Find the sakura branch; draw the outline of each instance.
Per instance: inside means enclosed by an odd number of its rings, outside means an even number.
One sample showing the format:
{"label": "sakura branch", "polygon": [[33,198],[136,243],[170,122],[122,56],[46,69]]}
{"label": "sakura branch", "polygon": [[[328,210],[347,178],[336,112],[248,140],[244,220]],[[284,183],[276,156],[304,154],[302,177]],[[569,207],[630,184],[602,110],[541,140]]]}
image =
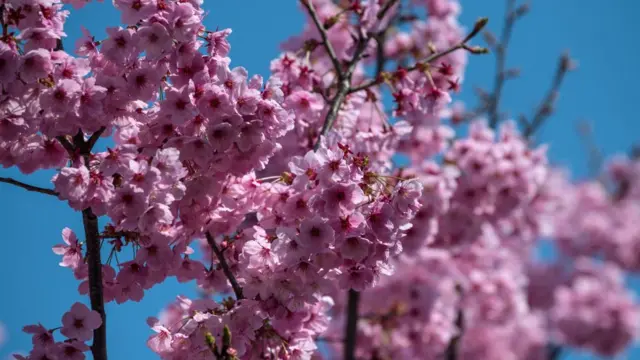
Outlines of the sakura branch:
{"label": "sakura branch", "polygon": [[500,37],[500,41],[496,43],[493,36],[488,32],[485,34],[489,44],[496,54],[496,71],[492,95],[487,98],[488,104],[487,112],[489,119],[489,123],[492,128],[495,128],[500,120],[499,105],[502,90],[507,79],[505,67],[506,67],[506,57],[507,51],[515,23],[520,18],[528,12],[528,4],[523,4],[515,10],[516,0],[506,0],[506,12],[504,25]]}
{"label": "sakura branch", "polygon": [[102,274],[102,264],[100,250],[100,240],[99,235],[98,220],[90,207],[82,211],[86,239],[87,251],[87,258],[89,277],[89,289],[91,305],[92,310],[100,314],[102,321],[101,326],[94,330],[93,341],[91,348],[94,360],[107,360],[106,314],[104,307],[104,296]]}
{"label": "sakura branch", "polygon": [[[92,350],[94,359],[107,359],[105,304],[142,301],[146,291],[169,278],[196,285],[199,298],[177,297],[158,318],[150,317],[147,346],[161,359],[214,357],[218,359],[305,359],[319,356],[318,342],[324,341],[330,357],[378,359],[477,358],[479,348],[499,358],[548,357],[546,344],[555,332],[564,340],[559,346],[588,348],[593,352],[613,357],[636,337],[640,310],[624,285],[621,270],[640,270],[633,234],[638,233],[636,201],[640,176],[637,158],[619,162],[606,174],[625,183],[624,196],[616,200],[602,195],[596,183],[586,187],[569,183],[550,169],[544,148],[531,142],[511,124],[497,124],[500,136],[484,122],[473,121],[459,139],[446,121],[452,94],[460,88],[469,54],[487,53],[487,49],[469,44],[487,23],[481,18],[468,33],[459,23],[460,6],[455,0],[301,1],[308,23],[301,36],[293,36],[283,46],[283,53],[271,62],[269,78],[253,74],[230,59],[229,29],[210,31],[202,26],[206,11],[200,1],[114,1],[122,27],[110,27],[100,41],[84,30],[74,55],[63,49],[64,21],[73,11],[57,1],[3,1],[3,36],[0,41],[0,164],[28,173],[41,169],[55,169],[52,191],[72,209],[82,213],[85,239],[81,242],[69,227],[62,230],[63,243],[52,247],[84,296],[88,294],[92,310],[75,304],[63,317],[60,342],[56,329],[35,325],[24,328],[36,341],[27,359],[62,353],[75,359]],[[540,276],[529,266],[536,242],[543,234],[557,237],[560,250],[577,259],[566,272]],[[530,123],[538,128],[556,95],[547,96]],[[588,249],[606,249],[607,263],[590,263]],[[397,153],[410,158],[403,170],[392,169]],[[94,150],[100,138],[112,137],[105,151]],[[103,264],[99,248],[108,243],[110,254]],[[514,21],[518,10],[512,2],[507,20]],[[366,75],[366,59],[371,59],[373,80]],[[384,71],[390,63],[402,65],[394,72]],[[462,297],[454,284],[468,284]],[[228,294],[230,286],[235,294],[220,300],[215,294]],[[501,77],[508,79],[516,72],[507,69]],[[595,246],[580,247],[586,237]],[[77,8],[87,1],[69,0]],[[101,234],[99,219],[107,223]],[[488,96],[481,110],[487,112]]]}
{"label": "sakura branch", "polygon": [[348,291],[347,307],[346,311],[347,313],[347,321],[345,327],[344,349],[343,356],[343,360],[355,360],[356,339],[357,335],[357,329],[359,314],[359,310],[358,310],[360,299],[360,293],[352,289]]}
{"label": "sakura branch", "polygon": [[[409,72],[418,70],[423,71],[428,71],[429,65],[437,60],[458,50],[463,49],[473,54],[484,54],[488,52],[487,49],[475,46],[472,47],[467,44],[472,39],[485,27],[488,22],[488,18],[480,18],[475,24],[471,32],[459,43],[443,51],[433,53],[433,54],[423,60],[419,61],[414,65],[406,69]],[[361,84],[353,87],[348,91],[351,93],[361,91],[380,84],[384,81],[385,73],[381,72],[372,79]],[[385,77],[389,77],[388,73]]]}
{"label": "sakura branch", "polygon": [[244,298],[242,287],[238,283],[225,258],[224,253],[220,249],[216,243],[214,238],[208,231],[205,234],[207,241],[213,252],[218,260],[219,264],[232,287],[238,301]]}
{"label": "sakura branch", "polygon": [[300,2],[306,9],[308,13],[315,25],[319,33],[324,47],[334,67],[335,72],[337,77],[339,81],[343,80],[345,75],[343,72],[342,67],[338,58],[334,50],[332,45],[328,39],[327,33],[323,23],[321,22],[315,9],[312,0],[300,0]]}
{"label": "sakura branch", "polygon": [[553,107],[566,74],[570,71],[574,69],[575,66],[568,54],[563,54],[558,61],[558,64],[550,88],[539,105],[535,113],[530,121],[521,116],[521,120],[524,124],[523,134],[528,137],[532,136],[541,126],[544,122],[553,112]]}
{"label": "sakura branch", "polygon": [[0,182],[1,182],[17,186],[24,189],[28,191],[41,193],[47,195],[58,196],[57,192],[51,189],[44,188],[24,183],[11,178],[4,177],[0,177]]}

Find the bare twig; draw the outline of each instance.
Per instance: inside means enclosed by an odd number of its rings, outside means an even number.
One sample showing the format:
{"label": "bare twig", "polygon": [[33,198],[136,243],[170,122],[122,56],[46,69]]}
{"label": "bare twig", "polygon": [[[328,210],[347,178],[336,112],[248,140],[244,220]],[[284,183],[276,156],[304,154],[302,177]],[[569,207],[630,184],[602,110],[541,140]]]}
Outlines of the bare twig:
{"label": "bare twig", "polygon": [[342,69],[338,58],[333,47],[328,39],[328,35],[324,26],[320,20],[311,0],[300,0],[301,3],[306,9],[319,32],[322,42],[333,65],[337,76],[340,81],[341,79]]}
{"label": "bare twig", "polygon": [[496,62],[496,70],[493,93],[492,93],[487,112],[489,120],[489,124],[493,129],[497,126],[500,119],[499,104],[502,90],[506,79],[505,77],[506,55],[513,28],[518,17],[515,10],[514,11],[516,0],[507,0],[505,19],[505,21],[499,44],[495,44]]}
{"label": "bare twig", "polygon": [[537,110],[532,119],[524,129],[523,134],[526,137],[532,136],[535,132],[553,112],[553,105],[557,97],[558,93],[566,74],[572,67],[572,63],[569,55],[565,53],[560,57],[552,83],[549,89],[537,109]]}
{"label": "bare twig", "polygon": [[215,254],[224,273],[231,285],[235,294],[237,299],[239,300],[244,298],[242,287],[239,285],[224,256],[223,252],[219,248],[215,242],[215,240],[212,235],[208,231],[205,234],[207,241],[213,252]]}
{"label": "bare twig", "polygon": [[352,289],[350,289],[348,293],[347,316],[347,321],[345,327],[344,352],[343,360],[355,360],[355,353],[357,334],[358,313],[358,309],[360,297],[360,293]]}
{"label": "bare twig", "polygon": [[591,128],[586,121],[582,121],[577,124],[577,130],[582,140],[587,151],[589,168],[592,177],[597,177],[601,169],[604,162],[604,157],[593,138],[593,133]]}
{"label": "bare twig", "polygon": [[0,182],[11,184],[22,188],[28,191],[37,192],[45,194],[54,196],[58,196],[57,192],[51,189],[48,189],[35,186],[24,183],[11,178],[1,177],[0,178]]}

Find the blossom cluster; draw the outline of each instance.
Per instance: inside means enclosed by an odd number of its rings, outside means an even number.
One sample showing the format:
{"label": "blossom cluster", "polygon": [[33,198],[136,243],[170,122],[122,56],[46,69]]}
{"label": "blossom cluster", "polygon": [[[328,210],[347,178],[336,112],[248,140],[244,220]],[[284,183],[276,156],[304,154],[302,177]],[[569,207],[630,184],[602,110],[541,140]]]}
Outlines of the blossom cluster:
{"label": "blossom cluster", "polygon": [[[20,355],[14,355],[16,359],[20,360],[37,359],[66,359],[73,360],[85,358],[84,352],[87,352],[90,348],[84,343],[93,337],[93,330],[101,326],[102,322],[101,316],[98,312],[90,310],[87,306],[81,303],[75,303],[68,312],[65,313],[62,318],[62,327],[54,329],[47,329],[41,324],[24,326],[23,331],[31,335],[32,339],[33,348],[28,357]],[[63,341],[56,341],[54,335],[54,331],[58,329],[66,339]]]}
{"label": "blossom cluster", "polygon": [[[229,29],[209,31],[203,25],[206,13],[200,0],[113,0],[124,26],[107,28],[105,39],[96,39],[85,29],[72,54],[62,47],[67,4],[79,9],[89,0],[9,0],[0,5],[0,164],[28,174],[40,169],[56,169],[51,192],[84,216],[85,239],[69,228],[62,229],[63,243],[52,247],[60,266],[71,269],[80,294],[90,294],[92,302],[140,302],[148,291],[171,276],[181,283],[194,282],[203,298],[178,297],[157,317],[150,317],[148,347],[162,359],[316,359],[341,353],[346,339],[336,338],[350,318],[345,293],[360,294],[355,353],[358,359],[439,358],[455,350],[460,358],[546,360],[548,344],[577,347],[610,357],[620,352],[639,334],[640,308],[624,286],[622,270],[639,270],[640,162],[634,159],[615,160],[606,171],[607,181],[575,184],[548,165],[545,145],[536,146],[511,121],[496,126],[476,117],[463,129],[459,127],[461,106],[450,102],[462,83],[468,55],[484,51],[467,43],[487,22],[483,20],[467,33],[457,21],[461,7],[456,0],[412,0],[427,16],[411,19],[402,0],[300,0],[308,16],[302,33],[285,41],[281,54],[270,62],[270,78],[250,74],[244,67],[231,67]],[[33,339],[32,352],[17,359],[83,360],[89,348],[86,343],[103,328],[102,314],[77,302],[63,317],[61,328],[49,329],[39,324],[23,328]],[[551,237],[564,256],[561,263],[540,263],[531,256],[542,237]],[[86,224],[97,216],[108,225],[91,235]],[[97,265],[88,245],[110,255]],[[101,269],[101,285],[89,269]],[[95,297],[95,287],[101,287],[103,298]],[[601,257],[599,266],[586,257]],[[54,339],[57,329],[65,340]]]}

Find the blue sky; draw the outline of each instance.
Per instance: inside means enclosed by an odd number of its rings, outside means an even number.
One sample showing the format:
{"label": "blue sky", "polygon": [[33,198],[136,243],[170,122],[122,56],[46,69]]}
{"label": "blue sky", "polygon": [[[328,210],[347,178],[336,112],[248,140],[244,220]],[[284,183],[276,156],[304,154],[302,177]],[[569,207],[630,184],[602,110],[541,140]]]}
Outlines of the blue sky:
{"label": "blue sky", "polygon": [[[522,69],[521,78],[506,85],[502,105],[516,115],[521,113],[530,114],[548,87],[559,54],[567,48],[579,63],[579,71],[569,74],[559,100],[557,111],[544,127],[538,138],[542,142],[551,143],[550,156],[553,162],[570,168],[577,178],[588,174],[586,151],[575,129],[578,120],[587,119],[594,127],[594,139],[605,156],[628,150],[640,135],[640,126],[636,117],[639,94],[635,88],[640,81],[640,72],[635,67],[640,59],[634,17],[640,10],[640,1],[562,0],[533,0],[531,13],[517,24],[507,62]],[[49,327],[57,326],[63,313],[76,301],[87,301],[76,293],[77,284],[69,270],[57,266],[58,257],[51,252],[51,246],[61,241],[60,232],[66,225],[82,235],[81,215],[54,198],[28,192],[0,183],[0,223],[3,229],[3,248],[0,252],[0,321],[6,325],[8,340],[0,349],[0,359],[5,359],[11,352],[29,349],[30,339],[18,331],[23,325],[40,322]],[[233,65],[242,65],[252,73],[268,74],[270,60],[278,56],[280,42],[303,29],[303,17],[294,0],[246,0],[242,1],[210,0],[204,4],[209,13],[205,23],[208,28],[234,28],[231,37]],[[180,285],[170,281],[149,291],[141,303],[129,303],[122,305],[107,304],[109,353],[112,359],[154,359],[144,343],[151,332],[145,322],[146,316],[153,316],[178,294],[195,295],[191,285]],[[69,36],[65,41],[66,48],[71,49],[80,33],[80,25],[84,25],[98,38],[103,38],[105,26],[113,26],[119,22],[119,14],[107,3],[91,3],[84,10],[72,12],[65,29]],[[489,16],[489,28],[498,31],[502,22],[504,0],[462,0],[463,10],[461,22],[470,26],[480,16]],[[465,81],[465,90],[458,98],[470,104],[476,104],[471,87],[492,85],[494,61],[492,56],[471,58]],[[10,176],[42,186],[48,186],[52,172],[42,172],[26,177],[11,169],[0,169],[0,176]],[[628,354],[628,358],[640,358],[640,348],[634,348]],[[564,359],[593,359],[579,354],[572,354]]]}

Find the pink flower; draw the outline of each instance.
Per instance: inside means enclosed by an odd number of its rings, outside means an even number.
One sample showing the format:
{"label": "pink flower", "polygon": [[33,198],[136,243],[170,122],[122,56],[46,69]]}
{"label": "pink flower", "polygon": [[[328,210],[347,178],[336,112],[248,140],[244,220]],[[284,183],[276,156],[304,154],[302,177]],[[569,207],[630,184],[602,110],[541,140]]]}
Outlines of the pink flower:
{"label": "pink flower", "polygon": [[82,202],[86,195],[89,185],[89,172],[86,167],[81,166],[79,167],[68,167],[62,168],[60,172],[53,177],[52,181],[56,190],[60,194],[59,196],[64,200],[68,200],[72,202]]}
{"label": "pink flower", "polygon": [[[164,25],[159,22],[155,22],[150,25],[141,27],[138,31],[139,41],[140,48],[145,51],[146,57],[152,60],[157,59],[171,51],[172,47],[172,39]],[[133,0],[136,1],[140,0]]]}
{"label": "pink flower", "polygon": [[300,227],[300,233],[298,240],[301,246],[313,252],[318,252],[328,248],[334,241],[335,232],[329,224],[319,216],[314,217],[303,221]]}
{"label": "pink flower", "polygon": [[79,242],[74,232],[69,228],[64,228],[62,231],[62,235],[64,242],[68,245],[57,245],[53,247],[53,252],[59,255],[63,255],[62,262],[60,262],[60,266],[67,267],[74,269],[83,261],[82,256],[82,246]]}
{"label": "pink flower", "polygon": [[395,209],[399,214],[408,215],[411,213],[415,213],[418,209],[420,204],[418,200],[422,195],[422,184],[417,180],[414,179],[401,182],[395,187],[392,202]]}
{"label": "pink flower", "polygon": [[367,268],[358,266],[360,267],[353,267],[345,270],[340,276],[339,280],[339,284],[342,289],[353,289],[357,291],[361,291],[368,287],[372,284],[374,280],[374,276],[372,271]]}
{"label": "pink flower", "polygon": [[368,254],[370,250],[371,242],[365,238],[361,237],[352,236],[346,238],[340,248],[340,252],[343,257],[357,261],[364,259]]}
{"label": "pink flower", "polygon": [[319,95],[310,93],[310,92],[300,90],[293,93],[288,97],[286,101],[289,108],[294,110],[298,116],[303,117],[308,117],[312,118],[317,116],[317,112],[323,109],[324,105],[323,99]]}
{"label": "pink flower", "polygon": [[255,234],[254,240],[248,241],[243,248],[243,254],[249,258],[249,268],[262,269],[264,266],[273,268],[279,261],[277,254],[271,249],[271,243],[267,240],[265,231],[258,227],[259,231]]}
{"label": "pink flower", "polygon": [[347,215],[353,211],[356,207],[358,205],[365,201],[365,197],[363,191],[358,185],[354,184],[347,185],[337,184],[323,191],[321,199],[324,203],[323,210],[325,215],[330,216],[343,215]]}
{"label": "pink flower", "polygon": [[188,120],[192,119],[195,115],[194,111],[195,107],[192,102],[189,86],[185,86],[181,89],[171,88],[166,91],[166,100],[162,102],[162,111],[171,118],[172,122],[176,125],[182,124]]}
{"label": "pink flower", "polygon": [[100,314],[87,308],[84,304],[77,302],[72,306],[70,311],[65,313],[62,318],[62,326],[61,333],[68,338],[83,341],[89,340],[93,335],[92,331],[102,326],[102,320]]}
{"label": "pink flower", "polygon": [[208,129],[207,133],[209,142],[213,150],[219,152],[223,152],[230,148],[234,142],[238,139],[239,132],[237,127],[225,122],[213,126]]}
{"label": "pink flower", "polygon": [[215,125],[218,121],[223,115],[232,115],[235,111],[234,107],[229,98],[229,95],[221,87],[214,85],[205,87],[204,93],[197,103],[197,107],[201,114],[211,120]]}
{"label": "pink flower", "polygon": [[61,343],[60,342],[58,355],[57,360],[83,360],[86,358],[84,353],[91,349],[86,344],[80,341],[73,341]]}
{"label": "pink flower", "polygon": [[77,81],[69,79],[63,79],[54,87],[50,89],[40,98],[42,107],[61,115],[69,114],[70,115],[76,115],[80,104],[79,99],[80,89],[81,89],[80,85]]}
{"label": "pink flower", "polygon": [[161,74],[159,74],[157,70],[149,67],[140,67],[130,72],[127,77],[127,88],[131,97],[145,101],[151,100],[154,96],[160,85]]}
{"label": "pink flower", "polygon": [[156,10],[156,6],[155,1],[149,0],[115,0],[113,3],[116,8],[121,11],[121,19],[123,23],[129,25],[133,25],[153,14]]}
{"label": "pink flower", "polygon": [[172,333],[165,327],[160,325],[152,326],[152,330],[158,334],[152,336],[148,339],[147,344],[151,350],[158,353],[163,353],[171,350],[172,337],[173,339]]}
{"label": "pink flower", "polygon": [[162,269],[170,266],[174,254],[168,244],[162,242],[161,238],[157,238],[138,250],[136,257],[136,261],[147,264],[150,269]]}
{"label": "pink flower", "polygon": [[32,343],[35,348],[46,348],[53,344],[54,344],[54,338],[52,333],[40,324],[36,325],[28,325],[22,328],[24,333],[32,334]]}
{"label": "pink flower", "polygon": [[20,77],[22,80],[28,83],[35,83],[38,79],[47,77],[53,70],[53,64],[51,61],[51,57],[49,52],[43,49],[38,49],[36,50],[32,50],[25,54],[22,58],[21,64],[19,69]]}
{"label": "pink flower", "polygon": [[232,30],[230,29],[224,29],[217,31],[208,33],[206,38],[208,51],[207,51],[210,56],[215,56],[226,57],[230,50],[230,45],[227,39],[227,37],[231,34]]}
{"label": "pink flower", "polygon": [[126,29],[112,27],[105,29],[108,35],[107,39],[103,41],[101,49],[106,58],[119,64],[123,63],[131,57],[137,50],[137,37],[133,29],[125,28]]}

